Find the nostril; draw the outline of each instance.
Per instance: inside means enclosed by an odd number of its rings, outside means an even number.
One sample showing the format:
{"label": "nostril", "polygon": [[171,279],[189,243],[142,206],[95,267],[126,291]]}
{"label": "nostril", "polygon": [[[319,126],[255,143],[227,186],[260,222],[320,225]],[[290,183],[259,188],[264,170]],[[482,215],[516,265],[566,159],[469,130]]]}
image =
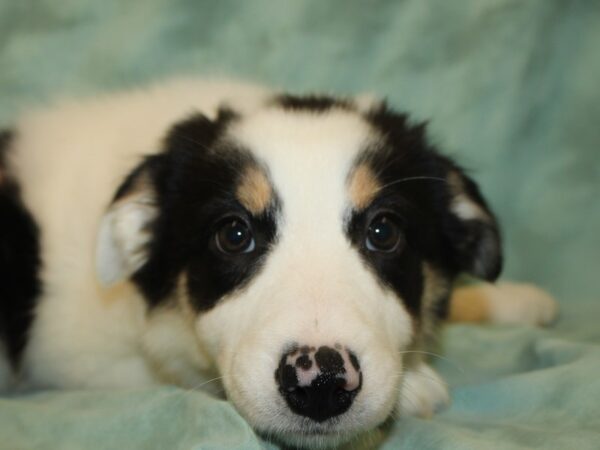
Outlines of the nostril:
{"label": "nostril", "polygon": [[344,361],[342,357],[338,351],[326,346],[322,346],[317,351],[314,356],[317,363],[321,370],[325,372],[337,373],[341,373],[345,372]]}
{"label": "nostril", "polygon": [[348,352],[349,358],[350,361],[354,369],[354,370],[358,371],[360,370],[360,366],[358,360],[356,356],[353,352]]}

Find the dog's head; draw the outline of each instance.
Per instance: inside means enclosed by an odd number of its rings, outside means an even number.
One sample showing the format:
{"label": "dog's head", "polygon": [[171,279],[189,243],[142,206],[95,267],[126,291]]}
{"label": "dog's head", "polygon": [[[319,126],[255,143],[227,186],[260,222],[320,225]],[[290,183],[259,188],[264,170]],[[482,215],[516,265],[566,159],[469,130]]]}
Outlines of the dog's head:
{"label": "dog's head", "polygon": [[316,97],[277,96],[248,113],[222,108],[212,119],[198,113],[176,125],[165,139],[163,151],[146,159],[123,183],[104,221],[100,237],[99,270],[106,283],[130,277],[153,306],[179,298],[195,313],[195,329],[199,342],[215,360],[229,398],[255,429],[298,442],[318,443],[374,427],[388,417],[396,403],[403,370],[402,351],[421,338],[443,308],[451,281],[460,271],[491,280],[499,274],[501,261],[497,225],[473,181],[429,144],[423,126],[410,124],[406,116],[390,111],[384,104]]}

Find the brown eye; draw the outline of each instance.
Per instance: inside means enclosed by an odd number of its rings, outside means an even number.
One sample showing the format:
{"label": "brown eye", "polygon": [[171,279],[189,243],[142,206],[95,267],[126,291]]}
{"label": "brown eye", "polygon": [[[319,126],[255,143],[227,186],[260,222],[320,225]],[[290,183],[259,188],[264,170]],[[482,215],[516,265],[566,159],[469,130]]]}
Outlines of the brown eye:
{"label": "brown eye", "polygon": [[239,254],[251,252],[255,247],[255,242],[251,231],[248,225],[241,219],[235,217],[224,222],[215,234],[215,240],[217,248],[223,253],[228,254]]}
{"label": "brown eye", "polygon": [[389,253],[398,249],[403,242],[403,235],[397,223],[388,215],[379,215],[372,220],[368,228],[365,244],[367,249],[371,251],[376,251]]}

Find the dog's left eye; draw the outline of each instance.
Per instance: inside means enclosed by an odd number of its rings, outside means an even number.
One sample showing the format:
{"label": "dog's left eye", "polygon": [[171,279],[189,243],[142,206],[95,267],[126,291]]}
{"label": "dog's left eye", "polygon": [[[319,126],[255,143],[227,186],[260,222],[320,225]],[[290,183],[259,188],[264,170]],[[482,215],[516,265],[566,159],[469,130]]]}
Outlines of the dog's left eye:
{"label": "dog's left eye", "polygon": [[369,225],[365,242],[366,248],[371,251],[390,253],[398,249],[403,244],[403,235],[397,223],[390,215],[382,214],[374,218]]}
{"label": "dog's left eye", "polygon": [[248,253],[254,250],[255,246],[255,242],[250,228],[245,221],[239,218],[231,218],[222,223],[215,235],[215,240],[217,248],[223,253],[231,255],[234,254]]}

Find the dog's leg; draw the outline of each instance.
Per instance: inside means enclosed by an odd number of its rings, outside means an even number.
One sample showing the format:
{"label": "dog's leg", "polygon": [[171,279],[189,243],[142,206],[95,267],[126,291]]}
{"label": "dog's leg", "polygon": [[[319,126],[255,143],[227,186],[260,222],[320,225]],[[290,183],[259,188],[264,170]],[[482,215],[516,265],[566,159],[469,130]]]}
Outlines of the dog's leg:
{"label": "dog's leg", "polygon": [[558,310],[557,302],[547,293],[533,284],[501,282],[497,284],[483,283],[456,288],[451,296],[449,317],[449,321],[468,322],[487,322],[513,324],[544,325],[551,323],[556,317]]}
{"label": "dog's leg", "polygon": [[[449,317],[450,321],[509,323],[539,325],[547,325],[556,318],[558,309],[556,301],[547,293],[538,287],[528,284],[503,282],[498,284],[482,283],[456,288],[451,296]],[[412,358],[405,371],[399,397],[398,410],[401,415],[429,417],[449,403],[449,396],[447,386],[441,377],[420,358]]]}
{"label": "dog's leg", "polygon": [[430,418],[434,413],[448,405],[450,401],[447,385],[440,376],[429,365],[421,361],[409,368],[404,372],[397,411],[402,416],[416,416]]}

